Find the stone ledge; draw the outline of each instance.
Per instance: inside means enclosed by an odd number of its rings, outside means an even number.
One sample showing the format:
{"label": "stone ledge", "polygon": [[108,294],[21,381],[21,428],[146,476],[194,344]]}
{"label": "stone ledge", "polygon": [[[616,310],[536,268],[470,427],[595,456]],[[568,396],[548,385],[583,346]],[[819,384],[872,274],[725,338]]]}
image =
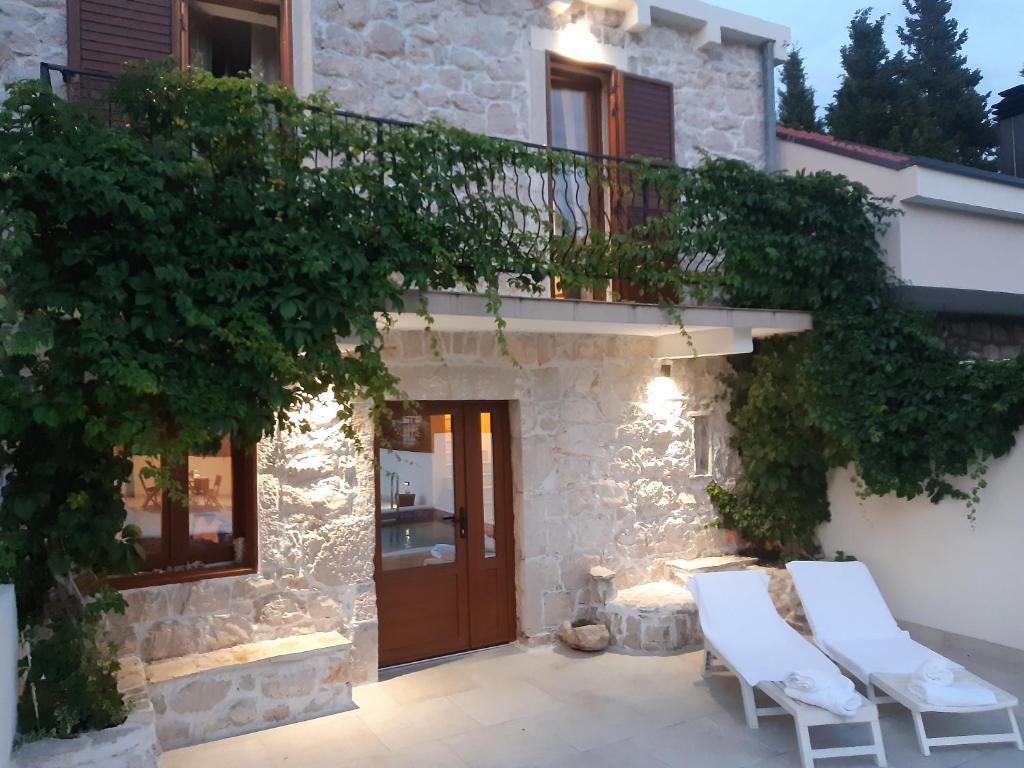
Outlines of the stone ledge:
{"label": "stone ledge", "polygon": [[153,662],[146,666],[146,679],[151,684],[158,684],[210,671],[224,672],[233,668],[269,660],[281,662],[320,652],[329,653],[342,652],[347,656],[352,643],[336,631],[330,631],[250,643],[219,650]]}
{"label": "stone ledge", "polygon": [[125,657],[119,660],[122,668],[118,675],[118,686],[130,708],[129,716],[121,725],[99,731],[86,732],[72,739],[45,739],[25,744],[14,752],[12,768],[158,768],[161,749],[156,733],[154,708],[148,696],[144,683],[142,661],[135,657]]}
{"label": "stone ledge", "polygon": [[741,570],[757,564],[758,558],[735,555],[724,555],[690,559],[680,559],[667,561],[665,564],[673,579],[684,586],[694,574],[701,573]]}
{"label": "stone ledge", "polygon": [[613,603],[625,607],[627,606],[638,611],[653,611],[657,610],[690,612],[695,613],[697,609],[696,603],[690,592],[683,587],[668,581],[660,581],[635,586],[619,591]]}
{"label": "stone ledge", "polygon": [[343,711],[352,707],[351,686],[350,642],[335,631],[246,644],[221,650],[152,663],[147,671],[149,693],[156,716],[156,734],[163,748],[170,749],[254,731]]}
{"label": "stone ledge", "polygon": [[672,582],[660,581],[635,586],[618,592],[614,600],[596,610],[596,616],[609,627],[611,647],[643,653],[668,654],[696,648],[702,641],[696,603],[691,594],[684,588]]}

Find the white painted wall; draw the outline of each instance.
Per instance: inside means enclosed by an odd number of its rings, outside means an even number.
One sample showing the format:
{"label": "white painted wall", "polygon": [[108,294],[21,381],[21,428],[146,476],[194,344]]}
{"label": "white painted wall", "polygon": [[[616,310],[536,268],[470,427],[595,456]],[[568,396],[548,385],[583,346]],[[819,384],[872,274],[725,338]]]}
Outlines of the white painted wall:
{"label": "white painted wall", "polygon": [[782,139],[779,143],[780,163],[788,172],[824,170],[843,175],[868,186],[876,196],[893,198],[893,205],[904,212],[895,218],[881,241],[888,262],[900,279],[917,286],[1018,293],[1024,292],[1024,188],[915,166],[897,170]]}
{"label": "white painted wall", "polygon": [[1024,651],[1024,575],[1022,549],[1024,542],[1024,449],[1018,446],[1009,456],[992,464],[973,530],[963,502],[947,501],[935,506],[925,498],[905,502],[894,497],[858,499],[847,471],[834,472],[829,481],[833,520],[819,531],[822,544],[828,557],[840,548],[868,564],[896,618]]}
{"label": "white painted wall", "polygon": [[14,589],[13,585],[0,585],[0,768],[8,768],[16,724],[18,641]]}

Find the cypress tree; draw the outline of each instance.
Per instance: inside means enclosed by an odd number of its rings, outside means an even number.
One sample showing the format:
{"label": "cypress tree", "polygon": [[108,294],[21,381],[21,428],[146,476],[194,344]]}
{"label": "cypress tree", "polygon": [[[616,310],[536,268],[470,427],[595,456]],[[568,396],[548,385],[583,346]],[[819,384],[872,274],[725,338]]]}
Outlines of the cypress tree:
{"label": "cypress tree", "polygon": [[886,15],[872,21],[870,7],[856,12],[849,25],[849,43],[841,48],[841,59],[844,72],[840,86],[826,110],[826,122],[832,135],[838,138],[887,149],[899,149],[899,129],[893,125],[896,114],[896,106],[901,100],[899,70],[903,63],[901,54],[891,57],[883,38]]}
{"label": "cypress tree", "polygon": [[804,64],[798,48],[794,47],[790,52],[783,66],[781,81],[783,87],[778,90],[779,104],[779,124],[786,127],[813,132],[821,130],[821,125],[816,116],[814,100],[814,89],[807,84]]}
{"label": "cypress tree", "polygon": [[991,167],[993,154],[998,143],[997,131],[989,117],[987,105],[988,93],[979,93],[977,88],[981,81],[981,71],[968,68],[962,49],[967,40],[967,30],[960,30],[957,21],[950,17],[951,0],[902,0],[909,15],[897,32],[907,55],[899,66],[909,97],[899,101],[900,149],[906,152],[979,167]]}

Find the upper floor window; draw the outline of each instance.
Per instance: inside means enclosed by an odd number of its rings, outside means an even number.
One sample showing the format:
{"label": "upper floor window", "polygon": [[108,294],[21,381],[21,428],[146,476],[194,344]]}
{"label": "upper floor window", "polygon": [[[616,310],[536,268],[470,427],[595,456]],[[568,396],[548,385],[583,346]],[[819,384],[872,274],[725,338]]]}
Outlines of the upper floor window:
{"label": "upper floor window", "polygon": [[[551,146],[591,155],[608,155],[627,158],[638,156],[669,162],[674,160],[675,121],[672,84],[620,71],[608,66],[575,62],[549,53],[547,57],[548,142]],[[556,230],[571,233],[583,240],[599,229],[606,233],[621,232],[661,213],[661,201],[647,191],[631,189],[627,164],[604,168],[610,178],[615,178],[619,190],[631,190],[626,194],[596,188],[587,172],[585,159],[581,157],[578,163],[564,166],[552,181],[552,213]],[[648,301],[654,299],[640,281],[611,280],[611,294],[627,300]],[[589,292],[567,292],[556,284],[551,287],[555,297],[603,300],[608,297],[608,289],[596,288]]]}
{"label": "upper floor window", "polygon": [[292,0],[68,0],[68,64],[74,68],[116,72],[127,62],[173,56],[183,64],[205,68],[220,76],[249,71],[267,81],[292,82],[290,18]]}

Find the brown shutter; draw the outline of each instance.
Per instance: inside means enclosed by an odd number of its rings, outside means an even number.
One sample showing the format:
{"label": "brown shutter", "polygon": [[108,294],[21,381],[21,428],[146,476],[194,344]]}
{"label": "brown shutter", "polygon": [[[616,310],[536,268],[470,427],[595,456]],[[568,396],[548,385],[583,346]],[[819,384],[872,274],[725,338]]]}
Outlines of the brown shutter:
{"label": "brown shutter", "polygon": [[651,79],[617,71],[613,99],[614,118],[617,129],[615,153],[625,157],[640,156],[674,162],[674,122],[673,87],[671,83]]}
{"label": "brown shutter", "polygon": [[68,0],[68,45],[69,65],[73,68],[118,72],[125,62],[166,57],[179,55],[181,30],[180,0]]}
{"label": "brown shutter", "polygon": [[[613,154],[628,158],[639,156],[669,163],[674,162],[674,126],[673,85],[669,83],[617,71],[611,94],[612,136]],[[621,187],[633,190],[613,202],[619,227],[627,231],[661,214],[661,203],[654,191],[640,187],[629,179],[628,171],[620,173]],[[661,298],[673,298],[654,293],[645,286],[642,277],[638,280],[613,280],[613,291],[626,301],[643,302],[656,302]]]}

